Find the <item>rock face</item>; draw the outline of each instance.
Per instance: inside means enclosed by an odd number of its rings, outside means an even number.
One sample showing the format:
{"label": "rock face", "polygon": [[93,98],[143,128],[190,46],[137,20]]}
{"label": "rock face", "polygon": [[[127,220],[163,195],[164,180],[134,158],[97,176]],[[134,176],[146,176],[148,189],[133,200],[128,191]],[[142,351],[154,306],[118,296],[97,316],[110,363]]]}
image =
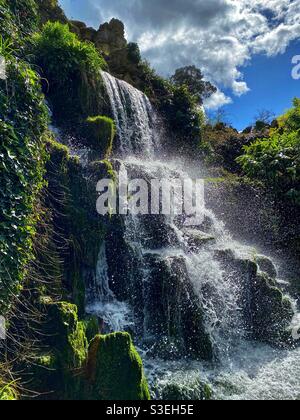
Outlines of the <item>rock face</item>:
{"label": "rock face", "polygon": [[90,345],[86,376],[87,378],[87,387],[88,399],[97,400],[149,400],[150,396],[148,386],[143,371],[142,362],[140,357],[134,347],[129,334],[125,333],[115,333],[105,336],[96,336]]}
{"label": "rock face", "polygon": [[119,19],[112,19],[112,20],[101,25],[98,30],[86,26],[83,22],[73,21],[70,22],[70,29],[78,35],[83,40],[93,42],[98,50],[105,58],[108,64],[109,68],[111,74],[134,85],[138,85],[140,76],[137,64],[138,65],[141,59],[139,49],[137,44],[131,43],[128,44],[125,35],[125,30],[124,25]]}
{"label": "rock face", "polygon": [[145,334],[149,341],[153,340],[153,351],[158,353],[161,357],[180,357],[188,355],[196,359],[211,360],[213,356],[212,344],[209,335],[205,330],[203,309],[201,304],[194,291],[189,279],[184,258],[176,257],[163,258],[159,255],[148,254],[147,259],[148,280],[144,283],[144,304],[146,316],[144,320],[145,330]]}
{"label": "rock face", "polygon": [[96,47],[104,52],[109,56],[112,52],[124,49],[127,45],[127,42],[125,38],[125,29],[124,25],[120,20],[116,19],[112,19],[109,23],[105,23],[101,25],[96,35],[95,40]]}
{"label": "rock face", "polygon": [[105,23],[99,26],[98,31],[92,28],[88,28],[83,22],[75,21],[71,21],[71,29],[79,35],[81,39],[93,42],[96,45],[97,49],[109,57],[113,53],[117,51],[119,52],[127,47],[127,42],[125,38],[125,29],[124,25],[120,20],[116,19],[112,19],[109,23]]}
{"label": "rock face", "polygon": [[188,355],[196,359],[212,360],[213,356],[212,344],[209,335],[205,330],[203,309],[199,298],[195,293],[187,271],[184,257],[166,257],[155,251],[159,247],[158,243],[163,239],[159,238],[154,243],[149,235],[148,245],[149,253],[145,254],[142,261],[124,237],[124,226],[120,218],[118,222],[114,218],[113,226],[106,239],[106,250],[109,270],[108,275],[111,280],[110,287],[117,299],[121,301],[127,301],[134,312],[135,326],[135,331],[139,337],[143,337],[144,342],[154,356],[174,359],[184,357]]}
{"label": "rock face", "polygon": [[262,264],[260,269],[266,271],[261,273],[258,266],[256,262],[249,260],[236,258],[234,254],[231,250],[220,250],[215,253],[216,257],[220,262],[224,270],[234,276],[239,285],[241,292],[240,305],[243,309],[243,312],[247,328],[252,338],[256,340],[268,343],[279,347],[290,345],[292,340],[289,330],[294,314],[294,310],[290,299],[284,296],[280,289],[276,286],[276,282],[271,276],[275,275],[276,269],[270,260],[265,257],[260,257],[258,263]]}

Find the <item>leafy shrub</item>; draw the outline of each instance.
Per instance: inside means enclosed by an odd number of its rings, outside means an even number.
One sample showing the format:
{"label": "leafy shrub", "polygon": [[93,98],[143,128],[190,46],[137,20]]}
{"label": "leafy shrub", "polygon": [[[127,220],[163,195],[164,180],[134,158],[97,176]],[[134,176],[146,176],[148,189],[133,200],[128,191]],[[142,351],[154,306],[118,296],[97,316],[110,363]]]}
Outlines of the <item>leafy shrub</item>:
{"label": "leafy shrub", "polygon": [[201,110],[197,105],[197,101],[195,97],[190,94],[188,89],[185,85],[180,87],[173,87],[170,96],[162,98],[162,101],[160,105],[160,109],[167,121],[173,134],[173,143],[170,145],[173,150],[180,150],[194,154],[198,147],[200,142],[200,137],[203,120],[203,114]]}
{"label": "leafy shrub", "polygon": [[76,35],[70,31],[68,26],[58,22],[54,23],[48,22],[42,29],[42,31],[35,34],[32,39],[32,51],[35,58],[35,62],[42,70],[42,74],[47,81],[45,88],[50,100],[57,111],[54,116],[58,118],[63,122],[65,118],[78,119],[80,116],[84,118],[91,114],[90,109],[85,109],[90,102],[97,102],[97,92],[100,82],[100,70],[106,68],[106,64],[92,43],[80,41]]}
{"label": "leafy shrub", "polygon": [[300,131],[289,133],[285,133],[281,135],[277,133],[268,138],[254,142],[252,145],[245,147],[245,153],[242,157],[238,158],[238,161],[247,175],[252,178],[257,178],[264,181],[277,192],[286,194],[300,203]]}
{"label": "leafy shrub", "polygon": [[286,196],[290,198],[295,202],[300,204],[300,99],[294,99],[294,107],[290,110],[278,120],[279,124],[278,128],[271,130],[270,137],[255,141],[253,144],[244,148],[244,155],[238,158],[238,162],[242,167],[245,173],[252,178],[257,178],[263,181],[278,194]]}
{"label": "leafy shrub", "polygon": [[237,130],[223,123],[219,123],[214,126],[210,125],[206,125],[202,131],[201,149],[208,163],[222,165],[227,170],[237,172],[240,168],[236,161],[236,160],[243,152],[243,147],[250,142],[249,136],[238,132]]}

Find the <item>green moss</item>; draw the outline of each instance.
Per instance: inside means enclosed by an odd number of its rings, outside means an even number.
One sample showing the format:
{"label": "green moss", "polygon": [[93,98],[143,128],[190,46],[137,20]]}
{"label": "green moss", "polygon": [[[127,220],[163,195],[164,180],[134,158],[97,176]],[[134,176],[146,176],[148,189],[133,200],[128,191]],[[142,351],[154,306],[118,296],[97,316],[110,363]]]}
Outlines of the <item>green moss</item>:
{"label": "green moss", "polygon": [[63,283],[68,292],[72,294],[72,300],[78,306],[79,314],[83,318],[85,309],[85,286],[84,273],[95,270],[100,245],[104,235],[105,227],[102,219],[98,216],[95,205],[97,198],[95,187],[98,178],[94,183],[94,179],[89,180],[84,176],[83,169],[78,160],[71,157],[67,148],[53,141],[48,141],[47,147],[50,157],[47,167],[48,193],[49,199],[48,206],[52,209],[54,229],[58,233],[55,238],[55,243],[61,243],[60,258],[62,262],[61,267],[61,275],[63,279]]}
{"label": "green moss", "polygon": [[89,343],[95,338],[95,336],[99,334],[99,321],[97,317],[95,316],[89,316],[91,317],[87,317],[83,322],[85,327],[85,332],[87,339]]}
{"label": "green moss", "polygon": [[83,323],[78,321],[78,311],[75,305],[65,302],[60,302],[50,305],[48,309],[50,321],[49,326],[52,330],[53,336],[51,340],[57,354],[58,364],[67,369],[74,369],[82,367],[87,355],[87,340],[85,334],[85,329]]}
{"label": "green moss", "polygon": [[116,333],[105,336],[96,336],[90,345],[87,371],[88,387],[88,392],[90,399],[97,400],[147,400],[151,398],[143,371],[142,361],[133,344],[130,335],[126,333]]}
{"label": "green moss", "polygon": [[160,392],[161,393],[160,397],[164,400],[171,401],[185,401],[196,400],[207,401],[212,399],[212,391],[209,385],[205,384],[198,379],[190,382],[188,380],[187,384],[183,383],[171,382],[164,386]]}
{"label": "green moss", "polygon": [[50,348],[50,352],[38,355],[33,366],[33,380],[31,385],[33,389],[44,394],[48,399],[71,400],[81,400],[83,393],[83,378],[81,374],[87,358],[88,350],[88,343],[85,332],[86,328],[85,324],[78,320],[78,311],[75,305],[65,302],[60,302],[56,303],[51,303],[46,306],[47,314],[47,327],[44,333],[46,333],[46,345]]}
{"label": "green moss", "polygon": [[99,153],[102,158],[106,158],[110,157],[113,147],[113,142],[115,135],[115,126],[114,122],[111,118],[103,116],[96,116],[87,118],[88,140],[89,145],[93,148]]}

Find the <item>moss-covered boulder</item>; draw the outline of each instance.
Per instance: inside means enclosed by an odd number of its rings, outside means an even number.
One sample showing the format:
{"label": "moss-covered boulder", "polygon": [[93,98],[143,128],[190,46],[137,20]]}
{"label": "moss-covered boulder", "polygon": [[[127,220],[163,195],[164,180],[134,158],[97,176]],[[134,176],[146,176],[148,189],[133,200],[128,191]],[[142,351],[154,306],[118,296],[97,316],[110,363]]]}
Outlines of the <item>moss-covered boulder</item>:
{"label": "moss-covered boulder", "polygon": [[65,302],[60,302],[49,305],[48,310],[50,322],[49,323],[49,327],[52,331],[53,336],[49,338],[52,342],[56,352],[59,365],[67,369],[74,369],[82,367],[82,366],[86,359],[87,355],[87,341],[85,333],[85,329],[83,323],[78,320],[77,308],[75,305]]}
{"label": "moss-covered boulder", "polygon": [[85,334],[86,330],[84,323],[78,320],[77,309],[75,305],[65,302],[60,302],[56,303],[48,303],[47,307],[48,313],[47,338],[47,343],[51,352],[46,354],[42,354],[37,357],[35,364],[33,385],[37,391],[45,393],[44,398],[64,400],[80,400],[82,396],[83,383],[82,370],[86,361],[88,352],[88,342]]}
{"label": "moss-covered boulder", "polygon": [[273,279],[275,279],[277,276],[277,270],[272,260],[264,256],[260,255],[258,255],[255,260],[258,265],[259,269]]}
{"label": "moss-covered boulder", "polygon": [[83,322],[83,323],[85,327],[85,334],[87,339],[89,343],[93,340],[95,336],[99,334],[100,327],[99,323],[99,319],[95,316],[88,316]]}
{"label": "moss-covered boulder", "polygon": [[115,333],[105,336],[99,335],[95,337],[90,346],[87,369],[87,399],[96,400],[149,400],[150,396],[148,386],[143,371],[142,361],[133,344],[129,333]]}
{"label": "moss-covered boulder", "polygon": [[188,245],[192,252],[199,252],[204,246],[214,244],[216,243],[216,238],[211,235],[196,229],[185,229],[184,231],[184,235]]}
{"label": "moss-covered boulder", "polygon": [[87,120],[87,139],[88,145],[98,153],[99,153],[99,158],[106,158],[110,157],[113,147],[113,142],[115,135],[115,126],[114,122],[111,118],[104,116],[96,116],[94,117],[89,117]]}
{"label": "moss-covered boulder", "polygon": [[159,398],[165,401],[189,401],[193,400],[207,401],[212,399],[212,391],[209,385],[206,384],[197,379],[187,383],[182,383],[174,381],[167,383],[163,386],[160,387]]}

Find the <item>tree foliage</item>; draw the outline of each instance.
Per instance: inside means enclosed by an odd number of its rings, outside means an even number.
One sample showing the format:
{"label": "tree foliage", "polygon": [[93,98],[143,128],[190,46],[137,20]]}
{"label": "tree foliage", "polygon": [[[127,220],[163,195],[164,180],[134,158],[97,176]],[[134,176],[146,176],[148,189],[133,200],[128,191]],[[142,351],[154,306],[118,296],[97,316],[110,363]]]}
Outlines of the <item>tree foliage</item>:
{"label": "tree foliage", "polygon": [[262,180],[277,193],[285,196],[300,204],[300,99],[295,99],[293,108],[286,112],[283,116],[278,119],[278,127],[271,130],[268,138],[259,139],[250,145],[244,148],[244,155],[238,158],[238,162],[242,167],[247,176]]}
{"label": "tree foliage", "polygon": [[200,69],[193,65],[194,66],[187,66],[176,70],[175,74],[171,77],[171,81],[174,85],[179,86],[185,86],[189,89],[190,94],[196,97],[200,104],[202,104],[204,99],[208,98],[217,91],[216,87],[209,82],[204,80],[204,77]]}

